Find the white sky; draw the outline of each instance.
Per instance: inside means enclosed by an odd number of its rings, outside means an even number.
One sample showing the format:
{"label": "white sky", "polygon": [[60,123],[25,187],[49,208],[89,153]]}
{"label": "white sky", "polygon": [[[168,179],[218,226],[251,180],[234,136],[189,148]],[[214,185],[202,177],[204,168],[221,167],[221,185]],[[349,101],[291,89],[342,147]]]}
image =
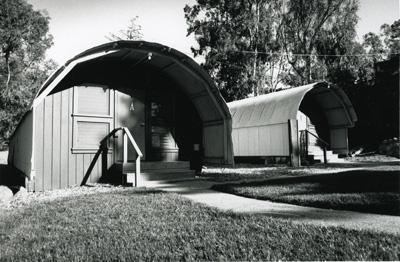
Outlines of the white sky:
{"label": "white sky", "polygon": [[[187,26],[184,17],[183,7],[188,3],[192,5],[196,0],[27,0],[37,9],[46,9],[51,18],[50,25],[50,32],[54,38],[54,46],[48,50],[47,56],[61,64],[81,52],[85,50],[108,41],[105,37],[109,32],[115,32],[126,27],[132,17],[139,16],[138,22],[142,27],[145,41],[156,42],[172,47],[191,56],[190,47],[196,44],[193,36],[186,37]],[[399,0],[360,0],[358,32],[359,36],[371,31],[378,32],[380,27],[384,22],[390,24],[399,18]]]}

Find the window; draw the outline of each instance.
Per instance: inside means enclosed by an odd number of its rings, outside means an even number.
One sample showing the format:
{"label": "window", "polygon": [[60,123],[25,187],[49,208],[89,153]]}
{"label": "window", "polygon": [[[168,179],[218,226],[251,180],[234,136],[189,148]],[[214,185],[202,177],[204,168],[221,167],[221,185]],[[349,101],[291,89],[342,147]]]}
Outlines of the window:
{"label": "window", "polygon": [[107,87],[99,86],[76,86],[73,90],[73,112],[72,116],[73,120],[73,138],[72,153],[93,153],[98,150],[102,139],[113,130],[113,90],[108,89]]}

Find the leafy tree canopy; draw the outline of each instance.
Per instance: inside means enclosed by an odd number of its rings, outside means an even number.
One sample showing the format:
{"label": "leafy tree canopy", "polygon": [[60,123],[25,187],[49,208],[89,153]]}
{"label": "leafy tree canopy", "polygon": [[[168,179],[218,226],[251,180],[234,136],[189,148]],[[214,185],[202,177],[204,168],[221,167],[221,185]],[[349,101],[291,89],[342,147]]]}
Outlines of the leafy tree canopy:
{"label": "leafy tree canopy", "polygon": [[245,97],[252,91],[255,95],[264,92],[270,92],[275,90],[281,81],[294,86],[311,82],[328,77],[328,69],[340,63],[340,59],[335,59],[336,55],[345,54],[354,47],[355,28],[358,18],[356,14],[358,7],[358,0],[293,0],[289,1],[245,0],[230,1],[218,0],[198,0],[197,4],[185,7],[185,16],[188,26],[188,35],[194,34],[199,46],[191,49],[195,56],[202,54],[205,58],[204,67],[215,80],[223,95],[228,101]]}
{"label": "leafy tree canopy", "polygon": [[274,46],[273,29],[275,21],[273,19],[273,12],[279,5],[279,1],[255,0],[241,1],[207,0],[199,0],[197,4],[193,6],[186,5],[184,9],[186,19],[188,26],[188,35],[194,34],[199,46],[191,49],[195,56],[202,55],[205,57],[204,67],[215,80],[222,94],[228,101],[245,97],[251,92],[258,93],[257,88],[262,84],[265,73],[263,69],[265,63],[269,61],[269,52],[276,49]]}
{"label": "leafy tree canopy", "polygon": [[111,32],[106,36],[105,36],[109,41],[130,40],[141,40],[143,37],[142,29],[141,25],[138,24],[137,21],[139,17],[137,16],[136,16],[130,20],[128,25],[127,28],[119,30],[117,33],[111,33]]}
{"label": "leafy tree canopy", "polygon": [[4,146],[23,114],[28,108],[37,90],[47,77],[50,71],[56,68],[54,61],[45,61],[45,52],[52,44],[52,36],[48,34],[49,26],[49,18],[45,12],[33,10],[33,7],[24,0],[2,0],[0,3],[0,113],[0,148]]}

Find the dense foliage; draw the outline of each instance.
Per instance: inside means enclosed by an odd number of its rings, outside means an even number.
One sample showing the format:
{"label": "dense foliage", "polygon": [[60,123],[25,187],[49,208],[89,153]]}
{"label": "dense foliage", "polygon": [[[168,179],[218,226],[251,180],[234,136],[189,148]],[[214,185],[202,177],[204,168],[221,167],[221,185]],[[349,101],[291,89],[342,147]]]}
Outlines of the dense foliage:
{"label": "dense foliage", "polygon": [[349,53],[353,47],[353,42],[357,20],[358,1],[340,0],[329,1],[325,0],[301,1],[275,1],[257,0],[245,1],[203,0],[192,6],[186,6],[184,10],[188,26],[188,34],[194,34],[198,43],[198,47],[192,49],[195,56],[200,55],[205,57],[204,67],[215,80],[224,97],[228,101],[245,97],[251,92],[255,95],[261,93],[275,91],[282,82],[293,86],[314,82],[318,79],[323,79],[328,77],[330,69],[338,66],[341,61],[337,56]]}
{"label": "dense foliage", "polygon": [[266,80],[266,76],[267,65],[271,60],[270,56],[266,53],[275,50],[275,44],[273,32],[275,26],[274,11],[279,7],[279,1],[256,0],[256,1],[220,1],[207,0],[205,1],[198,1],[198,4],[191,6],[186,5],[184,10],[188,26],[188,34],[194,34],[198,43],[198,48],[191,48],[195,56],[202,55],[205,57],[204,67],[214,79],[223,95],[228,101],[243,97],[252,92],[256,94],[259,93],[258,89]]}
{"label": "dense foliage", "polygon": [[[194,34],[199,46],[191,48],[194,56],[204,56],[205,60],[203,66],[212,76],[225,99],[229,101],[278,90],[285,86],[293,87],[322,80],[326,80],[343,88],[352,101],[359,118],[356,128],[350,131],[350,143],[351,147],[362,146],[376,149],[378,142],[398,135],[398,84],[396,70],[385,67],[387,77],[392,80],[386,81],[381,71],[381,76],[376,76],[376,69],[379,62],[389,59],[396,60],[396,54],[400,53],[400,20],[395,21],[392,25],[383,24],[379,34],[369,33],[364,36],[361,42],[357,42],[355,29],[358,21],[357,13],[359,1],[348,0],[272,1],[260,0],[238,1],[210,0],[198,0],[196,4],[184,8],[188,29],[188,35]],[[390,130],[386,132],[382,131],[382,126]],[[369,135],[364,131],[369,129]]]}
{"label": "dense foliage", "polygon": [[0,108],[0,149],[6,146],[7,141],[24,113],[28,108],[40,84],[44,82],[50,71],[56,67],[54,62],[45,60],[45,52],[52,44],[52,37],[48,33],[49,17],[44,13],[39,11],[33,10],[32,6],[24,0],[2,0],[0,3]]}

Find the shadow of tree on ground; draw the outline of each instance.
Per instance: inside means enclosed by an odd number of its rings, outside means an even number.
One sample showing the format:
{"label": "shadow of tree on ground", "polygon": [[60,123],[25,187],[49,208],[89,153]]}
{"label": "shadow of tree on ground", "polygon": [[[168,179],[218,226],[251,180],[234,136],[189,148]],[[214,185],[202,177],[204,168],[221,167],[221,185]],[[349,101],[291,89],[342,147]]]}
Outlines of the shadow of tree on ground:
{"label": "shadow of tree on ground", "polygon": [[337,173],[278,178],[274,178],[264,181],[233,184],[215,185],[213,189],[252,198],[315,207],[345,210],[349,210],[373,213],[395,215],[400,215],[400,171],[392,171],[359,170],[354,170]]}

